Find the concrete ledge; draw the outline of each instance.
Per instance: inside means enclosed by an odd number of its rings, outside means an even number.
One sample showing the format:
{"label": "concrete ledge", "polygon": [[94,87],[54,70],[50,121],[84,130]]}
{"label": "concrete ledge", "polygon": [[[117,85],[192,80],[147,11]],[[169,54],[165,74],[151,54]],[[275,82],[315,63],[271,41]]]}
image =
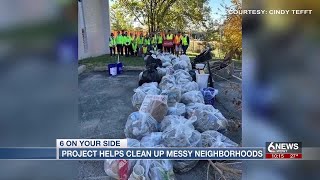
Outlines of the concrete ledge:
{"label": "concrete ledge", "polygon": [[145,67],[143,66],[128,66],[124,67],[124,70],[133,71],[141,71],[145,70]]}
{"label": "concrete ledge", "polygon": [[86,65],[82,65],[78,67],[78,75],[79,75],[85,71],[86,69]]}
{"label": "concrete ledge", "polygon": [[[125,71],[141,71],[145,70],[145,67],[143,66],[124,66],[123,69]],[[100,72],[107,71],[107,67],[105,66],[97,66],[99,67],[94,67],[93,71]]]}

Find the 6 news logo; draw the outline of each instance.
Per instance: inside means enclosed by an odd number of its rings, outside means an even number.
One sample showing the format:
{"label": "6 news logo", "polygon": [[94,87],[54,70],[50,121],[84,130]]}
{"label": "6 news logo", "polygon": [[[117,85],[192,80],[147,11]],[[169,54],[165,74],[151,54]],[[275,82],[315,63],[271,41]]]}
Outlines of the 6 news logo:
{"label": "6 news logo", "polygon": [[269,159],[301,159],[302,157],[302,143],[300,142],[266,142],[266,158]]}

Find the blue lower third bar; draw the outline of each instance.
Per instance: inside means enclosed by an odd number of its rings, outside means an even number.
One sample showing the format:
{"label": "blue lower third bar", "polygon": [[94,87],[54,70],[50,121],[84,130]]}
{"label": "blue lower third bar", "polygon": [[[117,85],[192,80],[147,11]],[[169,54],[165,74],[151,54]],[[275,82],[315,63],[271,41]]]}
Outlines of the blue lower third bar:
{"label": "blue lower third bar", "polygon": [[210,159],[215,160],[245,160],[264,159],[264,152],[263,148],[107,148],[109,149],[101,148],[64,148],[59,150],[59,159],[71,160],[75,160],[104,159],[159,159],[182,160],[206,160]]}
{"label": "blue lower third bar", "polygon": [[35,148],[17,147],[18,148],[0,148],[0,160],[12,160],[16,159],[17,160],[47,160],[56,159],[56,152],[57,152],[55,147],[49,148],[43,148],[39,147]]}
{"label": "blue lower third bar", "polygon": [[[160,159],[183,160],[205,160],[209,159],[216,160],[245,160],[264,159],[264,148],[64,148],[59,150],[59,159],[64,160],[81,160],[114,159]],[[0,160],[52,160],[57,159],[57,151],[55,147],[49,148],[42,148],[0,148]]]}

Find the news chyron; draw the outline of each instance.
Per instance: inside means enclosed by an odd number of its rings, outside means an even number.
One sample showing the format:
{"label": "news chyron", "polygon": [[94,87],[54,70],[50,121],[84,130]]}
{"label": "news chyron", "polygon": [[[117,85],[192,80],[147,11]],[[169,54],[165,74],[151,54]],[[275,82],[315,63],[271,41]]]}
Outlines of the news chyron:
{"label": "news chyron", "polygon": [[300,142],[266,142],[266,149],[265,158],[268,159],[302,159],[302,143]]}

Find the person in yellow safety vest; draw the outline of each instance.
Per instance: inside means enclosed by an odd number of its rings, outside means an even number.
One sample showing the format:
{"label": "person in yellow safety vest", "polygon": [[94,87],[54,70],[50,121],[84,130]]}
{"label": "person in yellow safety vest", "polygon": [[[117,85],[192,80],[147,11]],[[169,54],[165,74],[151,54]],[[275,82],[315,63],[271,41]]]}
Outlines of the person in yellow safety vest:
{"label": "person in yellow safety vest", "polygon": [[129,36],[128,36],[130,44],[129,49],[129,55],[130,53],[132,57],[134,55],[132,47],[132,45],[131,45],[134,37],[132,33],[131,32]]}
{"label": "person in yellow safety vest", "polygon": [[153,33],[152,36],[151,42],[152,46],[152,50],[157,51],[157,37],[155,33]]}
{"label": "person in yellow safety vest", "polygon": [[156,35],[154,34],[152,34],[151,39],[151,43],[152,45],[157,44],[157,42]]}
{"label": "person in yellow safety vest", "polygon": [[151,49],[151,41],[149,36],[147,34],[146,37],[144,39],[144,45],[147,46],[148,51],[152,50]]}
{"label": "person in yellow safety vest", "polygon": [[144,43],[144,38],[142,33],[141,32],[140,36],[137,37],[138,52],[138,56],[141,56],[142,52],[142,48]]}
{"label": "person in yellow safety vest", "polygon": [[143,53],[143,57],[146,56],[146,55],[148,51],[148,46],[144,44],[142,48]]}
{"label": "person in yellow safety vest", "polygon": [[159,33],[161,32],[158,32],[157,39],[157,49],[160,50],[161,53],[163,50],[163,44],[162,46],[163,42],[163,38],[161,34]]}
{"label": "person in yellow safety vest", "polygon": [[116,38],[115,40],[114,35],[112,32],[109,38],[109,42],[110,54],[110,56],[117,54],[115,52],[116,42]]}
{"label": "person in yellow safety vest", "polygon": [[182,48],[183,52],[183,54],[186,54],[186,52],[190,43],[190,41],[188,35],[184,33],[184,34],[181,39]]}
{"label": "person in yellow safety vest", "polygon": [[117,36],[115,40],[117,45],[117,54],[123,56],[123,52],[124,38],[122,34],[121,34],[119,30],[117,33]]}
{"label": "person in yellow safety vest", "polygon": [[136,56],[137,56],[138,52],[137,54],[137,39],[139,39],[135,36],[134,35],[132,42],[132,47],[133,55]]}
{"label": "person in yellow safety vest", "polygon": [[[172,41],[173,41],[174,36],[173,35],[169,29],[168,32],[165,37],[165,40]],[[174,53],[173,50],[174,52],[174,47],[168,47],[170,48],[166,48],[166,52]]]}
{"label": "person in yellow safety vest", "polygon": [[127,33],[128,32],[125,32],[124,37],[125,52],[125,56],[129,56],[129,51],[131,44],[130,38],[129,37]]}
{"label": "person in yellow safety vest", "polygon": [[181,50],[181,38],[182,36],[180,31],[179,30],[177,35],[175,35],[174,39],[175,53],[177,55],[179,55],[179,53]]}

